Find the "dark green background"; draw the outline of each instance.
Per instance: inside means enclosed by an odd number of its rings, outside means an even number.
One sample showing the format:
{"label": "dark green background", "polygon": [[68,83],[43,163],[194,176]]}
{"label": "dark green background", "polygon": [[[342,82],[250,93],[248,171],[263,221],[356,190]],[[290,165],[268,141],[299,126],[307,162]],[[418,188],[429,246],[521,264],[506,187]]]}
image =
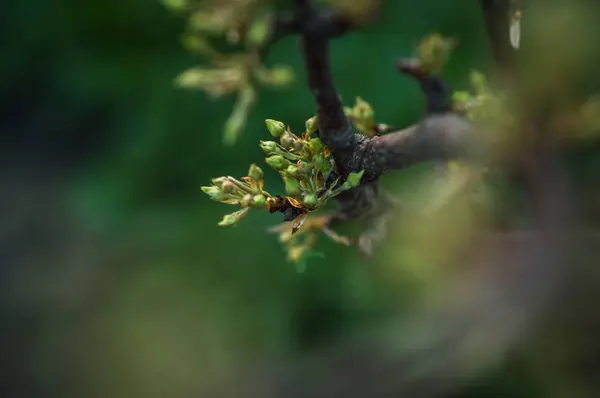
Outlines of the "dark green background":
{"label": "dark green background", "polygon": [[[203,93],[178,89],[172,81],[181,71],[199,62],[179,45],[184,23],[155,0],[7,1],[0,5],[0,109],[2,220],[0,227],[3,349],[8,356],[1,375],[10,397],[149,397],[183,397],[203,389],[203,377],[210,378],[244,355],[287,355],[305,350],[404,305],[402,291],[410,292],[414,275],[397,275],[393,284],[377,273],[351,249],[343,249],[322,238],[319,248],[326,257],[310,259],[306,273],[297,274],[275,237],[262,231],[279,222],[279,217],[256,212],[235,228],[218,228],[216,224],[229,208],[211,201],[198,189],[216,175],[244,175],[249,164],[263,159],[257,142],[268,137],[264,118],[282,120],[298,130],[315,109],[305,85],[295,38],[285,39],[274,48],[268,63],[289,62],[299,74],[291,89],[263,91],[236,146],[224,148],[220,132],[234,100],[209,101]],[[337,41],[332,50],[333,75],[347,104],[358,94],[374,106],[378,120],[400,127],[417,121],[422,113],[422,100],[417,85],[395,72],[394,58],[409,55],[422,35],[435,31],[458,38],[459,42],[446,74],[453,87],[465,87],[471,67],[488,72],[491,64],[480,15],[474,0],[387,1],[379,24]],[[469,397],[535,397],[536,380],[518,366],[488,380]],[[271,192],[282,187],[274,172],[266,176]]]}

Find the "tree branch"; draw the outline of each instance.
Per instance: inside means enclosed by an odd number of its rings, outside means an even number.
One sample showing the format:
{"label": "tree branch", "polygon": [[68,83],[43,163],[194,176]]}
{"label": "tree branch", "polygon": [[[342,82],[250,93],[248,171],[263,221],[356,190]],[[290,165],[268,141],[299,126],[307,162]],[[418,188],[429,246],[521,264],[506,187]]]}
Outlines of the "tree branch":
{"label": "tree branch", "polygon": [[333,82],[329,60],[329,44],[330,40],[343,34],[351,27],[350,21],[328,9],[318,8],[309,0],[296,0],[293,11],[279,13],[272,22],[272,30],[270,43],[263,49],[263,56],[267,52],[268,46],[284,36],[291,34],[297,34],[301,36],[300,45],[303,56],[308,79],[308,84],[317,106],[318,131],[321,139],[331,150],[338,170],[341,174],[345,175],[352,171],[350,166],[355,148],[362,136],[355,133],[350,122],[343,111],[343,106]]}
{"label": "tree branch", "polygon": [[337,91],[334,86],[330,71],[328,56],[328,41],[303,37],[301,45],[304,53],[309,86],[317,104],[317,117],[319,134],[322,141],[330,148],[338,170],[344,174],[352,171],[350,166],[355,148],[360,139],[359,135],[355,133],[350,122],[344,113],[342,104]]}
{"label": "tree branch", "polygon": [[365,174],[367,179],[376,179],[387,171],[402,169],[420,162],[439,160],[443,161],[472,155],[477,146],[477,141],[473,126],[468,120],[458,115],[449,112],[444,114],[435,114],[428,116],[419,124],[382,136],[374,137],[364,144],[364,153],[361,160],[361,166],[366,170]]}
{"label": "tree branch", "polygon": [[401,72],[419,83],[425,97],[426,115],[422,122],[397,132],[375,137],[366,137],[355,132],[350,121],[346,116],[332,77],[329,56],[330,40],[348,31],[351,26],[349,21],[329,10],[315,7],[310,0],[297,0],[292,14],[282,14],[275,24],[275,39],[281,34],[295,33],[301,35],[300,43],[306,69],[308,84],[316,102],[318,130],[321,140],[330,148],[335,164],[334,177],[345,176],[351,171],[365,170],[360,186],[336,196],[341,213],[345,219],[377,219],[378,231],[372,234],[367,230],[361,245],[365,252],[371,252],[374,240],[384,235],[385,218],[393,201],[380,191],[377,180],[386,171],[404,168],[419,162],[433,160],[445,160],[469,154],[474,143],[471,124],[465,119],[452,113],[451,91],[440,76],[429,74],[415,59],[401,60],[396,65]]}
{"label": "tree branch", "polygon": [[420,162],[436,160],[443,161],[455,158],[471,155],[478,144],[472,123],[465,118],[453,112],[452,108],[451,91],[440,75],[426,73],[417,59],[400,59],[397,64],[397,68],[405,75],[412,78],[418,82],[424,95],[426,108],[425,117],[420,123],[389,134],[370,138],[360,143],[358,161],[360,169],[365,169],[365,180],[374,180],[387,171],[405,168]]}
{"label": "tree branch", "polygon": [[347,31],[351,27],[349,23],[331,12],[315,8],[309,0],[296,1],[296,15],[301,36],[301,48],[304,55],[305,66],[308,77],[308,85],[315,99],[317,110],[318,129],[322,141],[330,148],[338,170],[344,174],[352,171],[349,166],[353,157],[353,153],[360,136],[355,133],[350,122],[344,113],[343,106],[333,82],[329,60],[329,41]]}

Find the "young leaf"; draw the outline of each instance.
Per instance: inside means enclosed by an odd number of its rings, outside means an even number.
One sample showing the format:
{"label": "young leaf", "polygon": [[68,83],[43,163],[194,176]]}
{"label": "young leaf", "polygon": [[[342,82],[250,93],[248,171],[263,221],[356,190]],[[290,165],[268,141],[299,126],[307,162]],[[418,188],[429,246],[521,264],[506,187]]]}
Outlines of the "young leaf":
{"label": "young leaf", "polygon": [[359,185],[361,179],[365,171],[366,170],[363,170],[359,172],[353,172],[348,175],[347,181],[350,188],[353,188]]}
{"label": "young leaf", "polygon": [[239,96],[232,113],[226,123],[225,127],[225,131],[223,139],[225,144],[229,145],[233,145],[237,139],[238,136],[245,125],[250,108],[252,107],[256,99],[256,93],[253,87],[249,85],[245,85],[240,91]]}
{"label": "young leaf", "polygon": [[251,208],[247,207],[240,210],[230,214],[225,215],[221,221],[218,225],[221,226],[229,226],[237,224],[242,218],[246,216],[246,215],[250,209]]}

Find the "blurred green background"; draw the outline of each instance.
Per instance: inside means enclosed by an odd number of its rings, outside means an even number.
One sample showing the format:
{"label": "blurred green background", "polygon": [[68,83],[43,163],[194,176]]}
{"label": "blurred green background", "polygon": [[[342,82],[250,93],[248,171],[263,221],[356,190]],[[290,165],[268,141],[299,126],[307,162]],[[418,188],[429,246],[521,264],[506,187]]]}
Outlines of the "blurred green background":
{"label": "blurred green background", "polygon": [[[290,89],[263,91],[236,146],[223,147],[221,131],[234,100],[209,101],[203,93],[178,89],[172,83],[177,74],[199,62],[179,42],[185,23],[154,0],[8,1],[0,5],[0,36],[4,41],[0,66],[1,205],[4,214],[0,228],[3,350],[6,356],[1,377],[7,397],[199,397],[216,380],[227,380],[236,364],[247,358],[292,356],[318,346],[409,304],[418,270],[397,269],[393,279],[356,255],[355,250],[342,248],[323,238],[318,246],[325,256],[311,259],[303,275],[285,261],[285,252],[267,228],[280,222],[279,217],[256,212],[235,228],[220,228],[215,225],[229,208],[209,200],[198,188],[216,175],[244,175],[249,164],[263,159],[257,142],[268,136],[264,118],[282,120],[299,130],[315,109],[305,85],[300,55],[294,38],[282,40],[272,51],[268,63],[289,62],[299,75]],[[333,74],[343,97],[349,105],[358,94],[374,106],[379,121],[401,127],[417,121],[423,112],[418,86],[395,71],[395,57],[410,54],[421,36],[435,31],[458,38],[459,44],[446,73],[451,86],[465,88],[470,67],[488,71],[492,62],[475,0],[386,1],[380,23],[336,42],[332,50]],[[485,397],[548,397],[543,383],[518,360],[483,379],[462,396]],[[267,173],[267,185],[273,192],[282,186],[275,173]],[[409,172],[392,181],[401,185],[415,177]]]}

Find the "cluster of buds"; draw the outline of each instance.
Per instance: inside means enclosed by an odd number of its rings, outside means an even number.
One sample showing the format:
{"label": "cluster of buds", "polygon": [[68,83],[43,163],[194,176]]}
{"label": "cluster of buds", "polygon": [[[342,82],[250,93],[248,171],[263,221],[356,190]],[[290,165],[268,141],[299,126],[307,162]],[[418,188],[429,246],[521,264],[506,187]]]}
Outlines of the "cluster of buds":
{"label": "cluster of buds", "polygon": [[269,208],[269,201],[274,199],[269,193],[263,190],[264,186],[264,172],[257,166],[253,163],[249,169],[248,175],[239,180],[229,176],[225,177],[220,177],[212,179],[212,185],[201,187],[202,191],[206,193],[212,199],[223,204],[239,205],[241,209],[233,213],[226,215],[218,225],[225,226],[234,225],[246,215],[251,208],[256,208],[260,209]]}
{"label": "cluster of buds", "polygon": [[246,215],[251,208],[268,210],[272,212],[278,211],[286,213],[290,206],[294,208],[292,212],[294,221],[293,234],[303,225],[308,213],[319,209],[330,199],[344,191],[356,187],[360,182],[363,172],[350,173],[343,183],[339,177],[331,184],[327,184],[328,178],[333,166],[333,162],[329,149],[316,137],[312,137],[316,130],[316,118],[314,117],[306,121],[306,131],[299,137],[294,134],[281,122],[270,119],[266,120],[266,125],[271,135],[279,139],[279,142],[271,141],[261,141],[260,145],[266,155],[266,163],[279,172],[285,184],[286,196],[273,196],[264,190],[264,172],[254,164],[249,167],[248,175],[239,180],[229,176],[212,179],[212,185],[200,188],[214,200],[221,203],[240,206],[240,210],[225,216],[219,225],[224,226],[234,225]]}
{"label": "cluster of buds", "polygon": [[266,156],[266,162],[270,167],[279,172],[284,182],[287,196],[291,198],[307,211],[313,211],[323,206],[325,202],[345,190],[353,188],[359,183],[362,173],[352,173],[345,182],[341,183],[339,179],[329,186],[327,184],[329,174],[333,167],[333,161],[329,150],[318,137],[313,137],[316,127],[316,118],[314,117],[306,121],[306,131],[300,136],[295,135],[284,123],[270,119],[266,120],[267,128],[273,137],[278,138],[279,142],[273,141],[261,141],[260,146]]}
{"label": "cluster of buds", "polygon": [[417,49],[416,57],[419,61],[421,70],[424,73],[431,75],[435,75],[441,73],[452,51],[456,45],[456,41],[450,38],[444,37],[438,34],[431,34],[423,39]]}
{"label": "cluster of buds", "polygon": [[457,91],[453,93],[453,107],[455,111],[464,114],[471,120],[477,123],[492,123],[497,126],[505,129],[509,128],[516,122],[508,107],[506,99],[492,91],[484,74],[477,71],[472,71],[470,77],[471,91]]}
{"label": "cluster of buds", "polygon": [[353,107],[344,107],[344,111],[346,116],[352,123],[359,133],[365,136],[373,136],[383,134],[390,131],[392,127],[388,125],[375,123],[375,113],[372,106],[370,104],[360,97],[356,97],[355,104]]}
{"label": "cluster of buds", "polygon": [[257,25],[269,5],[269,1],[259,0],[162,0],[163,4],[173,11],[184,14],[189,17],[188,23],[191,31],[200,32],[206,36],[224,37],[231,44],[240,44],[243,40],[247,43],[255,42],[266,34],[261,32],[265,29]]}
{"label": "cluster of buds", "polygon": [[375,123],[373,109],[371,105],[360,97],[356,97],[355,105],[352,108],[348,107],[344,107],[344,111],[346,115],[360,133],[366,136],[373,136],[377,134],[377,127]]}
{"label": "cluster of buds", "polygon": [[[259,54],[271,36],[271,22],[274,14],[273,3],[268,0],[162,0],[164,4],[172,10],[188,17],[188,33],[184,35],[183,44],[190,51],[207,58],[209,65],[189,68],[176,78],[176,84],[182,88],[203,90],[210,97],[216,99],[226,95],[238,95],[231,114],[225,124],[224,143],[233,144],[245,126],[248,115],[257,100],[259,85],[281,87],[288,85],[295,78],[291,67],[287,65],[277,65],[268,68],[263,64]],[[211,44],[214,38],[221,41],[224,37],[229,44],[236,47],[235,51],[221,52]],[[243,46],[243,50],[237,50]]]}

